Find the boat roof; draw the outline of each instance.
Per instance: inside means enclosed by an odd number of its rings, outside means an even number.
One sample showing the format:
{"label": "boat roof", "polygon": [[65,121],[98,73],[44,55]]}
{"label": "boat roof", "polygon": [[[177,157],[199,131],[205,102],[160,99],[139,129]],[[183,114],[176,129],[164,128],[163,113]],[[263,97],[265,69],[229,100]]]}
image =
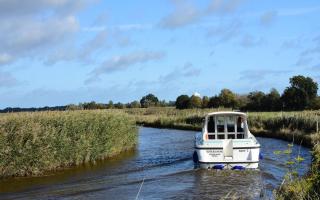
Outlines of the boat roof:
{"label": "boat roof", "polygon": [[217,112],[212,112],[207,114],[207,116],[218,115],[240,115],[246,117],[248,116],[246,114],[242,112],[230,111],[219,111]]}

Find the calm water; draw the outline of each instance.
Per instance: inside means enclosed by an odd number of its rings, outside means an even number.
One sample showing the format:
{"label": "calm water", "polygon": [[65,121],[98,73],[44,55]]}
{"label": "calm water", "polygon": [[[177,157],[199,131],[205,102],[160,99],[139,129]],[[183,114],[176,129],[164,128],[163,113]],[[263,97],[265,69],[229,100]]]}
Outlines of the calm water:
{"label": "calm water", "polygon": [[[265,138],[257,138],[262,146],[263,159],[260,163],[260,171],[219,171],[199,169],[195,169],[192,160],[194,132],[174,130],[147,128],[140,128],[139,144],[134,151],[124,153],[111,160],[96,163],[95,165],[89,164],[69,169],[43,177],[31,178],[18,178],[0,181],[0,199],[111,199],[115,200],[122,199],[136,199],[138,193],[138,199],[219,199],[227,196],[232,197],[241,196],[245,199],[267,199],[272,198],[272,190],[281,184],[282,178],[288,169],[285,163],[289,159],[287,155],[274,155],[273,150],[286,150],[288,143],[280,140]],[[300,153],[305,159],[298,167],[299,174],[304,174],[308,170],[311,160],[309,149],[301,146]],[[298,156],[299,148],[296,144],[293,149],[293,155]]]}

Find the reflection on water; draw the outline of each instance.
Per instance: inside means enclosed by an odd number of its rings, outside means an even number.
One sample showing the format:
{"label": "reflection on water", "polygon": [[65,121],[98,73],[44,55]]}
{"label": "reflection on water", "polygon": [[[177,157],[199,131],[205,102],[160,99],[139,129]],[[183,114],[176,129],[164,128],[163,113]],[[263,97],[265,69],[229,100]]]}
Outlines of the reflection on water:
{"label": "reflection on water", "polygon": [[[88,164],[53,173],[43,177],[25,178],[17,178],[0,181],[0,199],[124,199],[135,199],[143,180],[144,180],[138,199],[219,199],[223,197],[236,197],[241,196],[246,199],[271,198],[272,190],[280,184],[284,175],[287,171],[286,161],[290,159],[288,155],[275,155],[272,151],[288,149],[287,142],[274,139],[258,138],[262,146],[261,150],[264,158],[260,163],[260,171],[220,171],[195,169],[192,160],[194,132],[174,130],[146,128],[140,128],[139,144],[135,150],[127,152],[106,161],[100,161],[95,164]],[[307,171],[311,161],[309,149],[301,147],[300,155],[305,158],[298,168],[299,174],[303,174]],[[300,148],[294,145],[292,154],[297,156]]]}

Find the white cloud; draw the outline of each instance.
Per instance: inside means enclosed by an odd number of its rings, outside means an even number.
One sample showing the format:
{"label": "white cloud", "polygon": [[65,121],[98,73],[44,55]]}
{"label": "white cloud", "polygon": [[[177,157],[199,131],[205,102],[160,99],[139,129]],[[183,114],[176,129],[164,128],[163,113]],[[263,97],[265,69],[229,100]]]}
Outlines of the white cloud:
{"label": "white cloud", "polygon": [[160,24],[162,28],[167,28],[171,29],[187,25],[188,24],[195,22],[201,15],[200,11],[196,8],[196,6],[189,1],[177,0],[173,0],[175,1],[172,1],[175,7],[175,10],[170,14],[164,18],[162,20]]}
{"label": "white cloud", "polygon": [[207,10],[209,13],[216,12],[221,13],[219,14],[224,14],[226,13],[235,11],[241,4],[245,0],[211,0],[211,2],[208,7]]}
{"label": "white cloud", "polygon": [[109,34],[107,30],[96,32],[94,36],[86,41],[78,48],[75,46],[63,46],[53,51],[49,54],[48,55],[45,63],[49,65],[52,65],[60,61],[74,61],[82,63],[94,63],[94,61],[91,57],[95,54],[94,53],[109,46],[107,43]]}
{"label": "white cloud", "polygon": [[209,37],[215,39],[218,43],[228,41],[239,36],[240,34],[240,30],[242,26],[241,22],[237,20],[234,20],[229,23],[230,24],[225,24],[218,26],[209,28],[207,33],[207,37]]}
{"label": "white cloud", "polygon": [[261,25],[267,26],[272,24],[275,20],[278,14],[278,12],[276,11],[268,11],[261,15],[260,20]]}
{"label": "white cloud", "polygon": [[171,81],[176,81],[180,78],[189,77],[195,77],[200,75],[202,69],[196,68],[190,63],[185,63],[183,67],[175,68],[174,70],[163,76],[160,76],[159,79],[159,83],[163,84],[167,84],[173,82]]}
{"label": "white cloud", "polygon": [[95,80],[100,77],[100,75],[108,73],[112,73],[116,71],[119,71],[124,70],[133,65],[140,63],[145,63],[150,61],[154,61],[162,59],[165,55],[165,53],[164,52],[144,51],[138,51],[129,54],[118,56],[114,56],[113,58],[105,60],[101,65],[93,70],[90,74],[91,76],[84,82],[89,83]]}
{"label": "white cloud", "polygon": [[2,0],[1,2],[0,0],[0,16],[3,17],[15,17],[13,18],[30,15],[34,16],[36,14],[63,14],[67,13],[74,12],[82,8],[88,3],[91,1],[79,0],[76,1],[72,0],[26,0],[22,1],[18,0],[14,0],[6,1]]}
{"label": "white cloud", "polygon": [[82,27],[81,30],[85,32],[99,32],[104,31],[108,28],[105,26],[92,26],[88,27]]}
{"label": "white cloud", "polygon": [[[81,1],[63,0],[56,1],[50,0],[28,0],[24,1],[14,0],[8,1],[0,1],[0,41],[2,41],[0,48],[0,64],[9,64],[24,58],[32,58],[42,60],[47,57],[50,53],[54,53],[58,48],[72,42],[72,38],[77,34],[80,29],[79,21],[75,15],[90,1],[79,0]],[[2,56],[5,55],[10,55],[10,60],[8,56]]]}
{"label": "white cloud", "polygon": [[233,12],[242,4],[243,0],[213,0],[203,9],[198,8],[192,1],[178,0],[171,0],[174,6],[174,10],[168,15],[163,18],[160,22],[160,27],[168,29],[173,29],[189,25],[197,22],[203,18],[209,15],[217,14],[218,15],[222,15]]}
{"label": "white cloud", "polygon": [[134,24],[122,24],[115,26],[109,27],[113,30],[118,31],[138,31],[150,29],[154,26],[151,24],[142,24],[136,23]]}
{"label": "white cloud", "polygon": [[109,35],[107,31],[105,30],[100,32],[99,32],[90,40],[86,42],[83,46],[81,51],[80,52],[80,57],[83,58],[89,58],[90,55],[96,51],[105,47],[106,47],[106,42],[108,38]]}

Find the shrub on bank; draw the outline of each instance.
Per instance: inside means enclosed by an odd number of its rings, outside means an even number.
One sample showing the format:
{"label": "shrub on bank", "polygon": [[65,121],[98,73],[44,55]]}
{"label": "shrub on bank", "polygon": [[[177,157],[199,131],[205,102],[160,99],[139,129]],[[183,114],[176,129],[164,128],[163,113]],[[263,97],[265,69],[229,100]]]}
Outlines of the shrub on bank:
{"label": "shrub on bank", "polygon": [[123,113],[107,111],[70,111],[66,112],[50,112],[28,113],[6,114],[0,115],[0,178],[12,176],[40,175],[46,171],[55,170],[60,168],[83,163],[112,156],[122,151],[132,148],[137,142],[137,129],[135,125],[135,121],[130,117]]}

